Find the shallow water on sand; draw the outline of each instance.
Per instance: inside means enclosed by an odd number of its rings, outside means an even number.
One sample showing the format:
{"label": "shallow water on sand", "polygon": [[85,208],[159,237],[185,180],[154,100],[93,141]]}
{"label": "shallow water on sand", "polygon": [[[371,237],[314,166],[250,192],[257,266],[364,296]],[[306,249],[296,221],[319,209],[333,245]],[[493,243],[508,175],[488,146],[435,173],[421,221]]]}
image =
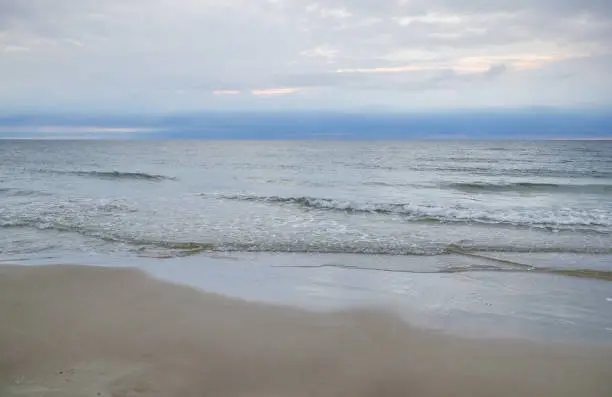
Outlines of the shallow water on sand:
{"label": "shallow water on sand", "polygon": [[[612,357],[611,346],[500,340],[456,338],[407,326],[395,316],[369,309],[349,310],[328,314],[243,301],[156,281],[135,270],[77,266],[0,267],[0,309],[7,326],[0,326],[0,391],[2,397],[45,396],[157,397],[190,396],[296,396],[328,397],[337,396],[374,397],[385,396],[448,397],[511,396],[599,397],[612,395],[612,383],[609,374]],[[379,280],[348,277],[340,284],[367,285]],[[220,273],[205,271],[197,278],[222,280]],[[255,265],[244,263],[245,269],[235,268],[236,274],[252,276],[246,268]],[[260,268],[258,274],[268,280],[275,274]],[[197,275],[186,263],[179,273]],[[285,272],[278,281],[291,280]],[[199,264],[200,270],[207,265],[205,261]]]}
{"label": "shallow water on sand", "polygon": [[39,263],[77,263],[139,266],[158,276],[206,289],[251,299],[302,305],[326,309],[357,305],[377,305],[399,311],[413,323],[474,335],[612,341],[612,175],[612,142],[106,142],[0,141],[0,259],[6,262]]}

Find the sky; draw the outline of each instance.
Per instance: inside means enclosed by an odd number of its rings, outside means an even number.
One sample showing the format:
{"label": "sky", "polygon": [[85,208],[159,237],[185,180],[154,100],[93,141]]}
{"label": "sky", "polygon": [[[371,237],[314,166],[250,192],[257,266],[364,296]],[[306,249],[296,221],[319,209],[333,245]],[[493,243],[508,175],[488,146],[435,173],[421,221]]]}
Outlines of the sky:
{"label": "sky", "polygon": [[[5,121],[12,115],[70,114],[109,115],[147,114],[152,115],[247,112],[303,112],[428,113],[514,109],[555,109],[612,110],[612,0],[328,0],[319,2],[307,0],[0,0],[0,125],[0,135],[26,133]],[[143,133],[142,126],[88,124],[95,134]],[[58,125],[39,125],[38,134],[53,134]],[[81,133],[83,126],[72,121],[66,135]]]}

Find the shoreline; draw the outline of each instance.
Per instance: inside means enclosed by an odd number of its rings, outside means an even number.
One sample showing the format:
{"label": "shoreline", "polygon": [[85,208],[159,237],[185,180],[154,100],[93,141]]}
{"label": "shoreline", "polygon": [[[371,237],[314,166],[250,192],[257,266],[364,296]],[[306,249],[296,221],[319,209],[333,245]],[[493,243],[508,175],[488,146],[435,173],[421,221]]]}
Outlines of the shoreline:
{"label": "shoreline", "polygon": [[[465,266],[477,269],[486,262],[454,256],[416,257],[393,257],[331,254],[233,253],[222,255],[216,254],[167,259],[102,255],[62,255],[51,258],[35,258],[12,262],[8,259],[2,262],[27,266],[80,265],[119,268],[138,268],[153,278],[218,294],[264,304],[283,305],[315,312],[333,312],[368,307],[391,311],[412,326],[467,338],[513,339],[540,342],[612,344],[612,318],[608,315],[612,302],[609,281],[590,278],[570,277],[554,273],[487,271],[454,272],[441,271],[450,267],[461,268]],[[553,266],[561,271],[575,269],[587,264],[593,269],[609,270],[609,257],[585,257],[581,255],[561,258],[555,255],[500,257],[525,263],[538,262],[542,267]],[[379,267],[390,271],[378,271]]]}
{"label": "shoreline", "polygon": [[63,265],[39,266],[0,266],[0,352],[0,396],[160,396],[363,396],[486,396],[495,395],[548,396],[612,396],[612,380],[608,377],[612,363],[612,349],[608,346],[458,338],[411,327],[393,315],[376,310],[354,309],[331,313],[312,312],[297,308],[246,301],[156,279],[137,269]]}

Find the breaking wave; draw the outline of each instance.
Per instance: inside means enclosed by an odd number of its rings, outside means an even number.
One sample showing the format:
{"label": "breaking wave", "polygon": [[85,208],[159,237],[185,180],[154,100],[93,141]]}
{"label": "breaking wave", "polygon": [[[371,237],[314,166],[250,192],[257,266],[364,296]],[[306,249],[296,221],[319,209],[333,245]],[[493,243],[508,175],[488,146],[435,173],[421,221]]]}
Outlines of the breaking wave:
{"label": "breaking wave", "polygon": [[556,253],[594,254],[612,254],[612,247],[604,246],[530,246],[479,244],[463,244],[429,243],[425,245],[416,245],[412,242],[401,243],[389,241],[371,240],[307,240],[297,239],[292,241],[271,239],[259,239],[216,241],[179,241],[145,238],[140,235],[100,229],[64,222],[42,219],[24,219],[12,221],[0,220],[0,228],[28,228],[78,234],[87,237],[131,247],[132,252],[147,253],[164,257],[177,257],[195,255],[205,252],[251,252],[276,253],[356,254],[404,256],[430,256],[455,254],[479,256],[483,253]]}
{"label": "breaking wave", "polygon": [[612,226],[612,218],[607,211],[600,209],[530,209],[518,208],[501,210],[489,209],[476,209],[458,206],[450,207],[415,205],[408,203],[361,203],[348,200],[341,200],[311,197],[296,197],[262,196],[245,194],[221,195],[216,197],[227,200],[262,202],[263,203],[296,205],[308,209],[338,211],[349,213],[366,213],[403,216],[405,220],[425,222],[493,224],[544,229],[554,231],[566,230],[591,232],[608,234]]}

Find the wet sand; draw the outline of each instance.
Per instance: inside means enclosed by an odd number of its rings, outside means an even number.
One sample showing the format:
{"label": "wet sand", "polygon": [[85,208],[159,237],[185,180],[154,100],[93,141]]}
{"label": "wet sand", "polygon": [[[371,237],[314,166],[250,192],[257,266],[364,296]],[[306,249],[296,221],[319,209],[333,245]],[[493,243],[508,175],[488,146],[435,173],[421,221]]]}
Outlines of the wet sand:
{"label": "wet sand", "polygon": [[76,396],[154,396],[158,397],[247,396],[373,396],[475,396],[612,396],[612,348],[599,346],[573,346],[497,340],[465,340],[411,328],[391,314],[370,310],[356,310],[327,314],[242,301],[152,279],[139,270],[74,266],[16,267],[0,267],[0,396]]}

